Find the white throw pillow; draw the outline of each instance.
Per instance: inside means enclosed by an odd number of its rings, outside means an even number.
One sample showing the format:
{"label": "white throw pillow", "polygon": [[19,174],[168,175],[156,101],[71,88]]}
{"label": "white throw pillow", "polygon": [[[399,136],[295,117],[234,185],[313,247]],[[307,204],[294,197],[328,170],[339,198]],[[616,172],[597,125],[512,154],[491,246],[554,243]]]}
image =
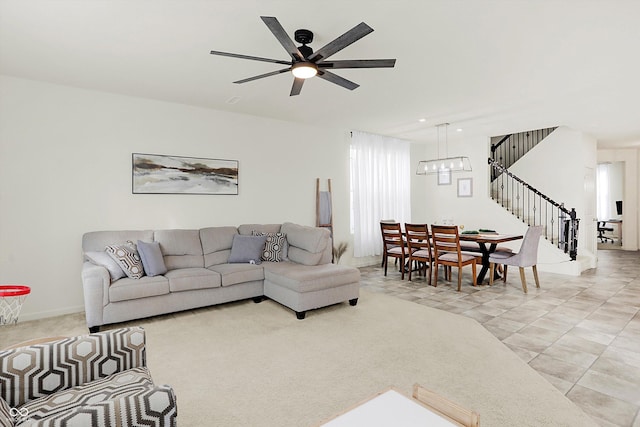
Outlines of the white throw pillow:
{"label": "white throw pillow", "polygon": [[112,259],[110,255],[103,251],[90,251],[85,253],[86,258],[92,263],[106,268],[108,271],[112,282],[126,276],[125,272],[122,269],[116,261]]}

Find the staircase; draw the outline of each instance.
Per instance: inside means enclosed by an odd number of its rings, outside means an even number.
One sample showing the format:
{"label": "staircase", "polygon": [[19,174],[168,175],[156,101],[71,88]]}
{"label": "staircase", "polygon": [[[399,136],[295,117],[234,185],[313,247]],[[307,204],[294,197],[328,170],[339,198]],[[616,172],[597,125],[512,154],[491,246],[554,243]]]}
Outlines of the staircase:
{"label": "staircase", "polygon": [[[557,127],[548,128],[505,135],[501,137],[495,137],[491,138],[491,158],[496,161],[507,169],[556,129]],[[492,181],[497,177],[492,170]]]}
{"label": "staircase", "polygon": [[[508,170],[509,167],[557,128],[548,128],[539,130],[507,135],[503,137],[495,138],[497,142],[491,146],[492,158],[487,159],[491,169],[490,192],[492,199],[525,223],[530,226],[543,225],[543,235],[546,239],[569,255],[571,260],[576,260],[577,254],[579,221],[575,209],[568,210],[562,203],[556,202],[531,185]],[[504,160],[509,164],[502,164]]]}

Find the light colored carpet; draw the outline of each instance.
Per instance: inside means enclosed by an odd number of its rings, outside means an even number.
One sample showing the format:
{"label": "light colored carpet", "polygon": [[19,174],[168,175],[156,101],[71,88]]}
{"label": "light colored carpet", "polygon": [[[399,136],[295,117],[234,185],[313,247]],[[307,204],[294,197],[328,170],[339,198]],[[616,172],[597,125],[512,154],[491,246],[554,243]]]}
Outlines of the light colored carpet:
{"label": "light colored carpet", "polygon": [[[416,382],[480,413],[482,426],[596,426],[589,417],[485,329],[471,319],[383,295],[363,292],[358,306],[353,307],[343,304],[309,312],[306,320],[297,321],[293,312],[269,300],[258,304],[246,301],[132,322],[146,328],[148,366],[156,383],[173,385],[178,399],[179,426],[312,426],[390,386],[409,393]],[[86,333],[82,315],[69,315],[42,321],[27,322],[0,328],[0,347],[24,340],[49,335],[73,335]]]}

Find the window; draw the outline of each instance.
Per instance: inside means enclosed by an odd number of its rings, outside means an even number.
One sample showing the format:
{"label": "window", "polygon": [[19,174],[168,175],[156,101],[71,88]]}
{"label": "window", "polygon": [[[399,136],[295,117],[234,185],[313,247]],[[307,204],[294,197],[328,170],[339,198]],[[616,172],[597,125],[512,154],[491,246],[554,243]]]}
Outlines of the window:
{"label": "window", "polygon": [[411,209],[410,200],[410,142],[399,139],[353,131],[351,142],[351,223],[354,236],[354,257],[362,257],[382,254],[382,247],[379,222],[383,219],[393,219],[400,223],[409,222]]}

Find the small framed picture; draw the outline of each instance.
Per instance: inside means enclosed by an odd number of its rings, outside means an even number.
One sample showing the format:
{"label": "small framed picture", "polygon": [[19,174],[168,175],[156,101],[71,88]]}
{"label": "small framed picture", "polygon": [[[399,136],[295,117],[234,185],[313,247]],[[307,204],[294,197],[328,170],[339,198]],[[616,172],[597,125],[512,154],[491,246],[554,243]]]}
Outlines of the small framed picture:
{"label": "small framed picture", "polygon": [[451,170],[449,169],[439,169],[437,174],[438,180],[438,185],[451,185]]}
{"label": "small framed picture", "polygon": [[472,179],[473,178],[459,178],[457,181],[457,196],[460,197],[472,197],[473,192]]}

